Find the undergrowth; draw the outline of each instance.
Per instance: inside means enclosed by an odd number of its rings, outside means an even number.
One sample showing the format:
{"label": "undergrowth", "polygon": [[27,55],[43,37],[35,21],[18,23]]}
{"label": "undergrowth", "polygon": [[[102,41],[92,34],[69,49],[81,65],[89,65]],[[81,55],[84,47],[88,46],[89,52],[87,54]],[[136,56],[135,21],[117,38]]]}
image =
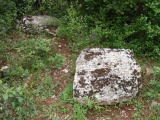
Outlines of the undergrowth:
{"label": "undergrowth", "polygon": [[[0,47],[0,51],[4,53],[0,57],[5,60],[7,64],[3,64],[8,66],[8,69],[1,71],[3,72],[3,76],[0,80],[0,116],[1,119],[27,119],[29,118],[34,119],[39,113],[42,108],[39,102],[39,98],[43,101],[47,99],[45,98],[51,97],[54,93],[54,88],[60,84],[58,83],[54,84],[52,83],[52,79],[46,74],[48,70],[46,69],[52,69],[52,70],[61,68],[65,61],[65,57],[60,54],[56,53],[55,48],[54,41],[51,39],[47,39],[40,37],[36,38],[19,38],[19,39],[15,41],[7,40],[4,42],[0,42],[4,45]],[[2,47],[4,46],[9,46],[7,47]]]}

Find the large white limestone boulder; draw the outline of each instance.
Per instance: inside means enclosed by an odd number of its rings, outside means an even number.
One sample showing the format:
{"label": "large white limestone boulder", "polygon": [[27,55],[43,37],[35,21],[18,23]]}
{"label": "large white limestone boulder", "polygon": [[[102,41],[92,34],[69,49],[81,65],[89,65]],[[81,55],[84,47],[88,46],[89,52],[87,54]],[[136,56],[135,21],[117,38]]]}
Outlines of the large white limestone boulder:
{"label": "large white limestone boulder", "polygon": [[73,97],[75,101],[86,104],[91,101],[96,103],[100,105],[111,105],[130,100],[134,97],[135,97],[138,92],[139,88],[141,75],[140,73],[141,69],[140,67],[136,62],[136,61],[133,57],[133,53],[131,50],[127,49],[113,49],[103,48],[105,49],[97,48],[93,48],[91,49],[87,49],[83,50],[77,59],[76,64],[76,72],[74,77],[73,90]]}

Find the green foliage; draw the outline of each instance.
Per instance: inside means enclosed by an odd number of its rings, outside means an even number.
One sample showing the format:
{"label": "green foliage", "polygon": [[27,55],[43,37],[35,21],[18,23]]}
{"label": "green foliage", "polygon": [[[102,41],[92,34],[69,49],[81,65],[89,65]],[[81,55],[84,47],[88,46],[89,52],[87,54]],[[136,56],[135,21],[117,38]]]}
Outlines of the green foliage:
{"label": "green foliage", "polygon": [[156,98],[154,99],[160,98],[160,67],[159,66],[155,66],[157,67],[154,67],[154,72],[153,70],[154,76],[153,80],[150,81],[151,88],[150,88],[148,92],[146,92],[145,96],[152,98]]}
{"label": "green foliage", "polygon": [[133,115],[134,120],[141,120],[142,111],[143,103],[141,102],[136,102],[135,108],[136,110],[134,114]]}
{"label": "green foliage", "polygon": [[21,0],[21,2],[17,0],[14,0],[17,6],[18,10],[18,12],[19,16],[31,14],[41,14],[39,15],[45,14],[53,16],[60,17],[66,13],[66,8],[68,5],[67,1],[63,0],[27,0],[26,2],[26,0],[22,2]]}
{"label": "green foliage", "polygon": [[7,50],[9,54],[9,59],[5,59],[9,65],[8,69],[4,71],[4,77],[0,82],[0,118],[5,120],[6,119],[27,119],[29,118],[34,119],[38,114],[40,109],[41,109],[39,104],[36,102],[38,101],[36,97],[41,98],[41,100],[46,100],[46,98],[51,97],[54,93],[54,88],[60,84],[58,82],[55,84],[52,83],[52,79],[49,77],[45,77],[45,78],[40,84],[39,82],[41,79],[42,75],[45,70],[45,68],[56,69],[57,69],[61,68],[65,61],[65,57],[55,52],[55,47],[52,40],[51,39],[36,38],[20,40],[14,41],[9,41],[1,42],[2,46],[6,46],[8,47],[4,47],[0,50],[5,54]]}
{"label": "green foliage", "polygon": [[66,58],[60,54],[55,54],[54,58],[53,59],[54,64],[54,68],[60,69],[62,67],[66,60]]}
{"label": "green foliage", "polygon": [[[52,39],[44,39],[39,38],[35,39],[31,39],[19,41],[19,43],[14,46],[15,51],[16,49],[16,54],[21,55],[21,58],[17,60],[20,62],[18,63],[22,69],[26,69],[31,72],[33,72],[38,69],[43,69],[48,66],[50,66],[54,68],[60,68],[63,64],[65,62],[65,58],[61,55],[60,54],[56,54],[55,49],[55,47],[51,40]],[[18,65],[14,66],[17,67],[17,66]]]}
{"label": "green foliage", "polygon": [[71,85],[68,85],[62,93],[60,93],[60,94],[59,97],[60,95],[60,100],[65,103],[73,103],[73,84],[69,84]]}
{"label": "green foliage", "polygon": [[0,0],[0,36],[5,35],[3,34],[7,34],[5,33],[9,31],[7,30],[10,30],[13,26],[12,27],[13,23],[15,23],[15,20],[17,16],[16,10],[17,10],[15,3],[11,0],[7,0],[3,1],[5,0]]}
{"label": "green foliage", "polygon": [[11,87],[7,84],[3,83],[1,79],[0,81],[0,118],[3,119],[12,119],[16,117],[18,118],[16,119],[22,119],[35,116],[37,114],[37,110],[34,107],[36,106],[36,102],[31,100],[33,100],[33,98],[29,98],[29,94],[27,90],[20,86],[16,87]]}
{"label": "green foliage", "polygon": [[74,109],[74,118],[78,120],[87,120],[87,119],[86,115],[88,110],[90,109],[101,110],[103,108],[105,108],[96,104],[91,100],[90,101],[88,97],[85,98],[89,101],[86,105],[84,104],[78,103],[73,100],[73,84],[70,84],[70,85],[66,87],[64,91],[61,93],[60,94],[60,100],[65,103],[69,103],[73,104],[74,108],[73,111]]}
{"label": "green foliage", "polygon": [[59,28],[58,31],[58,36],[61,37],[66,37],[71,39],[70,43],[73,43],[70,46],[72,50],[77,51],[80,49],[81,49],[87,46],[88,44],[88,38],[87,36],[88,32],[87,34],[88,27],[85,21],[85,18],[83,16],[79,16],[77,11],[72,7],[67,10],[68,12],[68,14],[67,15],[63,17],[62,22],[62,23]]}
{"label": "green foliage", "polygon": [[0,36],[4,35],[5,34],[14,27],[14,23],[16,23],[18,17],[19,19],[25,15],[33,14],[32,15],[36,14],[41,15],[50,15],[56,17],[62,17],[65,13],[66,15],[66,8],[68,7],[69,3],[67,1],[63,0],[4,0],[0,0],[0,27],[1,31],[0,32]]}
{"label": "green foliage", "polygon": [[87,120],[86,116],[85,116],[88,110],[86,107],[79,103],[75,103],[74,106],[74,116],[76,119],[77,120]]}
{"label": "green foliage", "polygon": [[53,96],[55,91],[54,92],[54,88],[58,86],[60,83],[53,84],[52,81],[53,80],[49,77],[46,77],[43,81],[41,85],[39,86],[35,92],[36,92],[36,96],[40,96],[43,101],[47,99],[45,98],[52,97]]}
{"label": "green foliage", "polygon": [[92,99],[87,96],[86,99],[86,101],[89,101],[85,104],[87,105],[83,105],[85,106],[89,109],[102,110],[100,109],[105,108],[101,106],[96,104]]}
{"label": "green foliage", "polygon": [[153,114],[148,118],[151,120],[159,120],[160,116],[160,106],[153,106],[152,108]]}
{"label": "green foliage", "polygon": [[160,41],[160,21],[159,23],[160,17],[159,18],[160,13],[159,8],[160,3],[156,0],[151,1],[149,0],[145,0],[140,1],[136,0],[135,1],[131,0],[124,1],[120,0],[119,1],[115,0],[99,0],[101,1],[87,0],[83,1],[79,0],[79,1],[75,3],[74,7],[68,8],[68,14],[65,20],[64,27],[63,31],[59,31],[68,35],[72,40],[73,45],[77,48],[80,44],[84,47],[89,47],[96,46],[114,48],[129,48],[133,50],[137,55],[141,56],[150,57],[153,59],[158,60],[160,57],[160,44],[158,44]]}

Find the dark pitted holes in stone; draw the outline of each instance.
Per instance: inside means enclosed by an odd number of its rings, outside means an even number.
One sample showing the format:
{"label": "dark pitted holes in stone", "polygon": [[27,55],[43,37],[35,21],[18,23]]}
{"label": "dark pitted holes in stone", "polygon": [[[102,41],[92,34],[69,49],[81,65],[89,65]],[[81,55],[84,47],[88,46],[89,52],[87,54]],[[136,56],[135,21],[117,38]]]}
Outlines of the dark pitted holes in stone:
{"label": "dark pitted holes in stone", "polygon": [[119,89],[115,88],[113,89],[116,91]]}
{"label": "dark pitted holes in stone", "polygon": [[111,89],[112,88],[115,86],[111,85]]}
{"label": "dark pitted holes in stone", "polygon": [[90,90],[88,95],[89,97],[95,94],[97,92],[93,92],[93,90]]}
{"label": "dark pitted holes in stone", "polygon": [[127,87],[132,86],[134,84],[132,82],[128,81],[129,82],[125,82],[124,85]]}
{"label": "dark pitted holes in stone", "polygon": [[77,72],[78,75],[85,75],[86,73],[86,71],[84,70],[80,71],[82,72]]}
{"label": "dark pitted holes in stone", "polygon": [[118,49],[113,49],[112,52],[118,52]]}
{"label": "dark pitted holes in stone", "polygon": [[[133,82],[127,81],[129,82],[125,82],[119,85],[123,88],[123,90],[126,92],[130,92],[131,93],[134,87],[135,86],[131,83]],[[131,87],[129,91],[127,88],[127,87]]]}
{"label": "dark pitted holes in stone", "polygon": [[121,49],[114,49],[111,51],[116,52],[123,52],[125,50]]}
{"label": "dark pitted holes in stone", "polygon": [[115,67],[119,64],[115,64],[114,67]]}
{"label": "dark pitted holes in stone", "polygon": [[94,89],[98,89],[99,90],[105,86],[108,86],[110,83],[108,79],[106,78],[102,78],[98,80],[96,79],[92,81],[91,80],[91,85],[92,85]]}
{"label": "dark pitted holes in stone", "polygon": [[105,65],[108,65],[108,63],[105,63]]}
{"label": "dark pitted holes in stone", "polygon": [[137,72],[137,76],[141,75],[140,74],[140,72]]}
{"label": "dark pitted holes in stone", "polygon": [[85,91],[82,93],[85,95],[88,93]]}
{"label": "dark pitted holes in stone", "polygon": [[93,59],[94,57],[94,56],[98,55],[102,55],[102,53],[100,52],[95,52],[91,51],[89,52],[90,51],[86,52],[89,53],[85,55],[84,58],[85,59],[88,61]]}
{"label": "dark pitted holes in stone", "polygon": [[97,65],[101,65],[99,62]]}
{"label": "dark pitted holes in stone", "polygon": [[92,74],[95,78],[105,76],[112,70],[109,68],[100,68],[102,69],[97,69],[93,71],[91,71]]}
{"label": "dark pitted holes in stone", "polygon": [[87,85],[85,82],[85,81],[84,77],[81,77],[79,81],[79,84],[83,87]]}
{"label": "dark pitted holes in stone", "polygon": [[77,99],[80,95],[79,90],[75,89],[74,90],[74,97],[77,97]]}
{"label": "dark pitted holes in stone", "polygon": [[88,91],[84,91],[84,92],[83,96],[80,97],[89,97],[90,101],[92,99],[93,100],[94,99],[94,95],[100,91],[98,90],[92,90]]}
{"label": "dark pitted holes in stone", "polygon": [[106,52],[110,53],[112,50],[110,49],[106,51]]}
{"label": "dark pitted holes in stone", "polygon": [[140,80],[142,79],[138,78],[137,81],[140,82]]}
{"label": "dark pitted holes in stone", "polygon": [[109,77],[111,82],[115,82],[118,83],[118,82],[121,78],[119,76],[115,75],[110,75]]}
{"label": "dark pitted holes in stone", "polygon": [[137,70],[135,68],[132,74],[134,75],[137,75]]}

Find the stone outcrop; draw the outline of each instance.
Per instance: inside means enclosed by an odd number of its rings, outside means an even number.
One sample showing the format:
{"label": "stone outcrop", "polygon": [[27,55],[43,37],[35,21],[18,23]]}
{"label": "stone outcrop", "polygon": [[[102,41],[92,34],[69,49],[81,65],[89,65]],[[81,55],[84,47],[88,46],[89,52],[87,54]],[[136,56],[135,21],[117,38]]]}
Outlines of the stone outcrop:
{"label": "stone outcrop", "polygon": [[93,48],[91,49],[87,49],[83,50],[77,59],[76,64],[76,72],[74,77],[73,90],[73,96],[75,101],[80,101],[78,102],[86,104],[90,101],[92,101],[100,105],[111,105],[130,100],[134,97],[135,97],[138,92],[139,88],[141,75],[140,73],[141,69],[139,65],[138,65],[133,57],[133,53],[131,50],[127,49],[113,49],[103,48],[105,49],[97,48]]}
{"label": "stone outcrop", "polygon": [[24,31],[25,32],[34,33],[32,34],[37,33],[44,30],[44,31],[48,31],[47,32],[54,35],[55,37],[57,30],[57,29],[60,23],[60,20],[54,17],[49,16],[45,15],[39,15],[37,16],[29,15],[25,17],[24,16],[20,23],[22,28]]}

